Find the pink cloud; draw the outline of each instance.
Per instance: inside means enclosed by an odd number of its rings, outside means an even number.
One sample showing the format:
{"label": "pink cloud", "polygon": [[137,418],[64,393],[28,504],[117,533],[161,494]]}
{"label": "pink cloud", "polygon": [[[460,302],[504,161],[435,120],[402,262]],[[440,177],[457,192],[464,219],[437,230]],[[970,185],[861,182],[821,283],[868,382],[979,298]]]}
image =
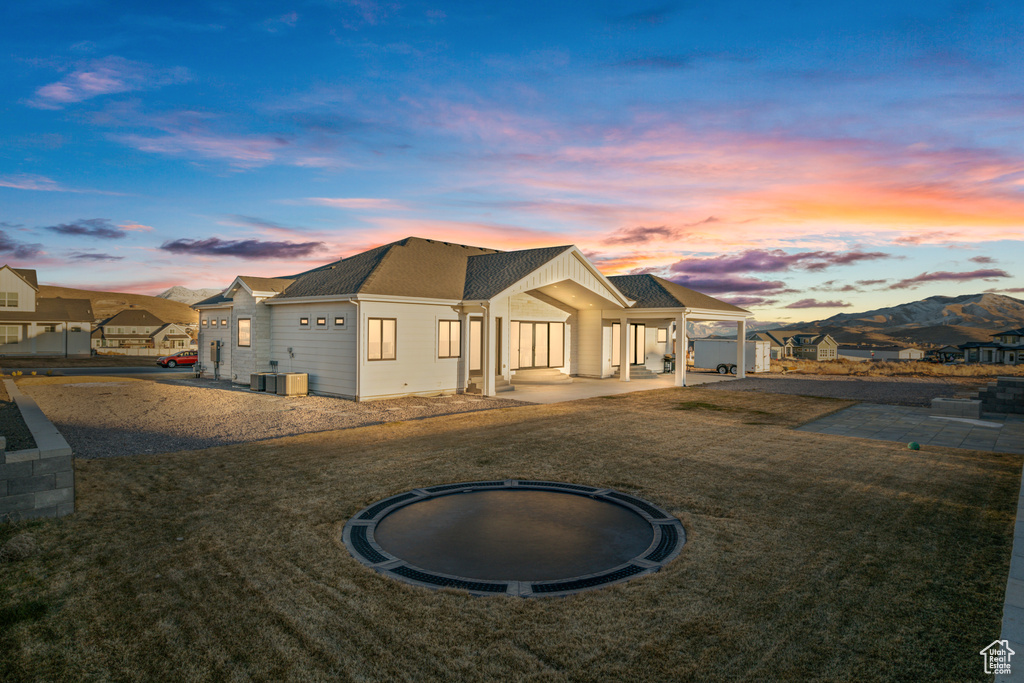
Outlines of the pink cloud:
{"label": "pink cloud", "polygon": [[44,109],[61,109],[67,105],[104,95],[143,90],[170,84],[186,82],[190,76],[184,68],[159,69],[147,64],[136,62],[115,56],[110,56],[100,59],[90,60],[59,81],[37,88],[33,98],[26,103],[31,106]]}
{"label": "pink cloud", "polygon": [[211,159],[226,161],[239,168],[249,168],[261,166],[274,162],[281,151],[290,144],[282,138],[267,136],[222,136],[205,132],[174,131],[166,135],[156,136],[147,136],[134,134],[113,136],[117,140],[141,151],[179,156],[196,155]]}
{"label": "pink cloud", "polygon": [[359,198],[355,197],[345,198],[314,197],[306,198],[305,202],[310,204],[326,206],[334,208],[359,210],[362,209],[403,209],[406,208],[390,199],[378,198]]}

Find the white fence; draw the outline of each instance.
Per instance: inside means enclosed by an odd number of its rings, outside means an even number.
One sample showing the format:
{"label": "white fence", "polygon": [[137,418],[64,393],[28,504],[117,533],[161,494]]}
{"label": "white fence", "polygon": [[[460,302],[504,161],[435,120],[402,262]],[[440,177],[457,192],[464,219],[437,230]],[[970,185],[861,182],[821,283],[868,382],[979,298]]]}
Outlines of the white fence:
{"label": "white fence", "polygon": [[104,348],[97,350],[97,355],[124,356],[134,356],[157,357],[171,355],[184,349],[164,349],[142,348]]}

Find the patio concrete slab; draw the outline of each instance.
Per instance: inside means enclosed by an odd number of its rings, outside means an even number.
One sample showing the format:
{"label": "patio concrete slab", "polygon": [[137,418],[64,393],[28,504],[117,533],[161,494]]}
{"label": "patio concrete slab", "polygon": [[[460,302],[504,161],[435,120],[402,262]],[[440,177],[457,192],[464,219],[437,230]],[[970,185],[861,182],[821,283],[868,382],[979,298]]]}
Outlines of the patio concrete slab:
{"label": "patio concrete slab", "polygon": [[[519,400],[532,403],[549,404],[588,398],[649,390],[675,387],[674,374],[663,374],[653,378],[632,380],[623,382],[617,378],[598,379],[574,377],[571,384],[545,385],[517,385],[514,392],[500,393],[499,398]],[[693,386],[709,383],[736,381],[736,377],[707,373],[697,373],[687,372],[687,386]]]}
{"label": "patio concrete slab", "polygon": [[802,431],[908,443],[914,440],[923,446],[929,445],[1008,453],[1024,453],[1024,416],[985,413],[982,420],[968,420],[933,416],[928,408],[861,403],[797,428]]}

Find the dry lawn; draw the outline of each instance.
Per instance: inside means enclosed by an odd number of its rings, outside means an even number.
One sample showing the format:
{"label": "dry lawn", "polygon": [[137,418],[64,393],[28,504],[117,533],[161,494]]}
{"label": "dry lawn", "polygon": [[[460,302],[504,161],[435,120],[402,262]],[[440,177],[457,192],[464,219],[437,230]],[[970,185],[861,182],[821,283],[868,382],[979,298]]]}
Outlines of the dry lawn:
{"label": "dry lawn", "polygon": [[963,364],[948,365],[937,363],[914,361],[897,362],[893,361],[867,361],[861,362],[842,359],[834,361],[814,361],[788,359],[771,361],[771,372],[793,372],[807,374],[870,376],[962,377],[973,378],[995,378],[999,376],[1024,376],[1024,365],[1008,366],[1003,365]]}
{"label": "dry lawn", "polygon": [[[77,462],[79,513],[61,520],[16,525],[0,531],[0,541],[27,531],[38,541],[39,555],[0,566],[0,680],[538,680],[553,681],[758,680],[982,680],[978,651],[998,636],[1021,468],[1020,456],[932,448],[915,453],[898,444],[795,432],[793,414],[805,420],[848,406],[846,401],[707,390],[697,387],[436,418],[167,455]],[[540,478],[614,487],[646,497],[681,517],[690,538],[680,557],[654,576],[562,599],[483,598],[413,587],[380,576],[352,559],[338,540],[343,522],[369,502],[415,487],[470,479]]]}

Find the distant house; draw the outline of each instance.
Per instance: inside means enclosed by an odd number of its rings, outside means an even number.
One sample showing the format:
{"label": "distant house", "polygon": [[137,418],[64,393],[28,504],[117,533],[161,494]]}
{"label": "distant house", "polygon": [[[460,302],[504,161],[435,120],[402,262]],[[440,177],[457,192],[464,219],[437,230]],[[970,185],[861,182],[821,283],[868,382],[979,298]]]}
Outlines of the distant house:
{"label": "distant house", "polygon": [[923,350],[909,347],[905,348],[893,345],[887,346],[853,345],[840,345],[838,349],[839,357],[856,361],[873,360],[894,361],[921,360],[925,355]]}
{"label": "distant house", "polygon": [[[687,321],[732,321],[743,339],[748,311],[649,274],[606,277],[577,247],[570,245],[507,252],[410,237],[286,278],[238,276],[222,293],[192,305],[200,311],[199,348],[202,375],[248,383],[251,373],[270,371],[308,373],[310,391],[360,400],[477,391],[490,397],[510,383],[571,382],[570,376],[610,379],[618,372],[620,382],[663,371],[665,355],[685,346]],[[686,363],[675,364],[675,383],[685,385]]]}
{"label": "distant house", "polygon": [[929,355],[937,358],[943,362],[948,362],[964,358],[964,352],[959,347],[949,345],[933,350]]}
{"label": "distant house", "polygon": [[73,357],[89,355],[89,329],[94,316],[89,299],[52,298],[38,297],[37,271],[30,269],[16,269],[6,265],[0,267],[0,356],[56,355]]}
{"label": "distant house", "polygon": [[175,323],[166,323],[148,311],[141,309],[129,309],[121,312],[99,323],[92,333],[92,348],[102,353],[129,353],[143,355],[158,355],[164,353],[171,353],[194,346],[194,341],[186,326]]}
{"label": "distant house", "polygon": [[1024,327],[992,334],[992,341],[986,342],[969,342],[958,347],[964,354],[965,362],[971,363],[1016,365],[1024,362]]}
{"label": "distant house", "polygon": [[836,360],[838,356],[838,343],[828,334],[809,333],[794,331],[775,330],[755,333],[751,335],[750,339],[760,341],[766,341],[770,343],[771,358],[778,360],[790,358],[821,361]]}

